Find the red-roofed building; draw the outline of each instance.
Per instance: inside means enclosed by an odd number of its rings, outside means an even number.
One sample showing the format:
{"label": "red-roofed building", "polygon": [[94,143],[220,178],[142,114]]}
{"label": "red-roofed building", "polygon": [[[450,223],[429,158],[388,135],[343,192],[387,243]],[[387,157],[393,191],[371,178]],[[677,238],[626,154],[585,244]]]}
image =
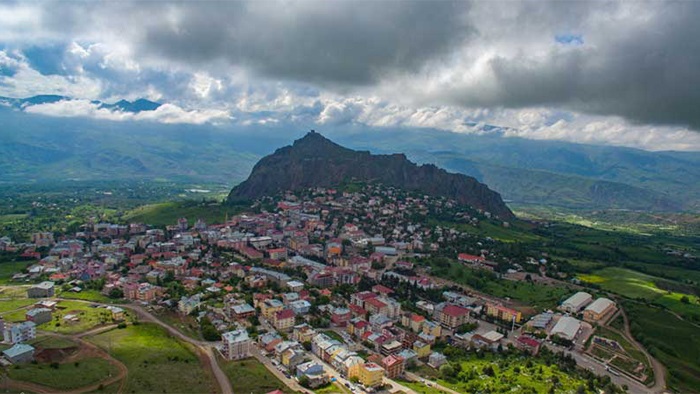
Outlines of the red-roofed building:
{"label": "red-roofed building", "polygon": [[364,304],[364,308],[371,314],[381,314],[388,315],[389,309],[388,305],[376,298],[368,298]]}
{"label": "red-roofed building", "polygon": [[440,322],[443,326],[454,329],[464,324],[468,321],[469,314],[469,310],[463,307],[456,305],[446,305],[440,312],[439,316],[440,318]]}
{"label": "red-roofed building", "polygon": [[521,349],[529,351],[532,355],[536,355],[539,351],[541,344],[541,342],[529,336],[523,335],[517,339],[516,346]]}
{"label": "red-roofed building", "polygon": [[272,323],[275,328],[280,331],[284,331],[290,329],[294,326],[295,320],[295,316],[294,312],[290,309],[285,309],[273,314],[273,319]]}
{"label": "red-roofed building", "polygon": [[375,298],[379,296],[378,295],[374,293],[367,291],[362,292],[356,293],[351,295],[351,303],[358,306],[366,309],[365,306],[365,302],[369,299]]}
{"label": "red-roofed building", "polygon": [[482,263],[485,261],[485,257],[477,256],[465,253],[461,253],[459,254],[458,255],[458,260],[463,262],[474,263]]}
{"label": "red-roofed building", "polygon": [[386,373],[386,377],[392,379],[397,377],[403,375],[405,368],[405,361],[403,357],[396,355],[390,355],[382,359],[381,363]]}
{"label": "red-roofed building", "polygon": [[372,287],[372,292],[383,295],[387,295],[387,296],[395,292],[391,289],[385,286],[381,285],[376,285]]}

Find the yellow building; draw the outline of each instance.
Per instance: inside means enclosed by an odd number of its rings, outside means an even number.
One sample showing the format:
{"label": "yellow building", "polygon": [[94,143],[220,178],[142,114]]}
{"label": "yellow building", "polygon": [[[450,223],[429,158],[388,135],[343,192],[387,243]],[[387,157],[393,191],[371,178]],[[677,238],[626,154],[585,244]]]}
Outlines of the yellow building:
{"label": "yellow building", "polygon": [[273,318],[274,314],[280,311],[284,308],[284,304],[280,301],[275,299],[268,299],[261,303],[260,306],[261,312],[264,317],[269,320]]}
{"label": "yellow building", "polygon": [[364,363],[366,364],[361,364],[360,369],[359,381],[366,387],[373,387],[378,386],[382,384],[384,374],[384,370],[378,365],[374,363]]}
{"label": "yellow building", "polygon": [[602,297],[595,300],[594,302],[587,306],[583,312],[583,317],[585,321],[592,322],[596,322],[600,320],[604,317],[612,314],[616,309],[616,304],[612,300]]}
{"label": "yellow building", "polygon": [[441,335],[441,326],[438,324],[434,322],[430,321],[425,321],[423,324],[422,329],[423,333],[434,336],[435,338],[439,338]]}
{"label": "yellow building", "polygon": [[486,314],[495,318],[508,322],[512,322],[515,317],[515,323],[520,323],[522,316],[521,312],[516,310],[499,305],[488,303],[490,304],[486,304]]}
{"label": "yellow building", "polygon": [[416,341],[413,345],[413,350],[417,355],[418,358],[425,358],[429,357],[431,353],[431,349],[430,345],[425,343],[421,341]]}

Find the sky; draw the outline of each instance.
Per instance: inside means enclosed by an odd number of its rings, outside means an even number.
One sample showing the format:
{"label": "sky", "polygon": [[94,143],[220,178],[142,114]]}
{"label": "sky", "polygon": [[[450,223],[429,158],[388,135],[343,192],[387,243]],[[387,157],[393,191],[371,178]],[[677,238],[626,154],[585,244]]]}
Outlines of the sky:
{"label": "sky", "polygon": [[[544,1],[313,1],[266,0],[260,1],[26,2],[0,1],[0,96],[20,98],[40,94],[59,94],[72,98],[57,103],[28,106],[23,111],[58,117],[90,117],[108,120],[227,125],[271,125],[320,130],[349,126],[379,130],[383,128],[429,128],[464,133],[483,133],[485,125],[501,126],[506,136],[634,147],[649,150],[700,151],[700,2]],[[143,97],[166,104],[151,113],[130,114],[100,107],[93,100],[108,102]]]}

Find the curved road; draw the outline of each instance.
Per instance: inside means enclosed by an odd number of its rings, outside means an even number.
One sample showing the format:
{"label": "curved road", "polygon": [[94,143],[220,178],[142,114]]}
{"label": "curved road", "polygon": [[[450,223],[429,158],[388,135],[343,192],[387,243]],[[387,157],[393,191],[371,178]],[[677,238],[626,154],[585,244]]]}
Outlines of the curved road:
{"label": "curved road", "polygon": [[159,325],[168,331],[172,335],[183,341],[194,345],[204,357],[202,358],[206,365],[213,373],[220,387],[223,394],[233,394],[233,390],[228,377],[219,366],[215,356],[213,347],[210,342],[196,340],[185,335],[178,330],[162,321],[141,307],[136,305],[130,305],[126,304],[121,307],[134,311],[142,320]]}
{"label": "curved road", "polygon": [[665,367],[660,362],[650,355],[646,349],[638,342],[636,340],[631,333],[629,322],[628,318],[624,310],[621,306],[619,310],[624,322],[624,332],[620,333],[629,341],[633,344],[644,354],[652,368],[654,373],[654,385],[649,388],[656,393],[661,393],[665,391],[666,387],[666,382]]}
{"label": "curved road", "polygon": [[[212,371],[216,379],[223,394],[233,394],[233,390],[227,375],[223,371],[218,364],[215,355],[212,344],[208,342],[196,340],[185,335],[178,330],[162,321],[140,306],[129,304],[119,304],[119,307],[131,310],[137,314],[141,321],[153,323],[162,327],[172,335],[185,342],[192,344],[198,351],[200,358],[204,363],[206,368]],[[90,333],[98,333],[112,327],[108,326],[106,327],[99,327],[79,336],[84,336]],[[102,303],[82,300],[66,299],[58,297],[58,299],[103,305]]]}

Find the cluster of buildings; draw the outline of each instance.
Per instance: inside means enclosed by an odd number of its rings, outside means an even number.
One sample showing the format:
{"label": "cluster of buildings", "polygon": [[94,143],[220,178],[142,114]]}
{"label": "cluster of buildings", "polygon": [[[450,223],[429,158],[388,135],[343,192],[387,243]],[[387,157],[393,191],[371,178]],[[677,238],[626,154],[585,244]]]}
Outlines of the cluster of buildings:
{"label": "cluster of buildings", "polygon": [[[104,283],[103,293],[110,295],[118,294],[131,301],[175,309],[181,314],[209,320],[221,334],[220,354],[227,359],[238,360],[252,356],[258,347],[272,356],[283,369],[315,387],[328,381],[327,365],[349,379],[354,377],[366,387],[381,386],[383,379],[401,376],[410,362],[418,361],[438,369],[448,358],[431,348],[438,341],[449,341],[453,344],[495,350],[508,342],[536,354],[542,342],[534,336],[524,335],[510,342],[494,325],[512,329],[523,320],[522,313],[496,300],[444,290],[439,303],[421,299],[410,312],[402,309],[403,300],[386,283],[407,283],[422,292],[438,288],[437,282],[424,271],[418,270],[408,259],[435,251],[449,243],[472,237],[465,232],[415,222],[418,216],[450,211],[466,223],[475,224],[489,213],[461,209],[449,199],[414,195],[387,187],[367,186],[359,192],[343,193],[329,189],[305,190],[303,198],[290,192],[272,199],[276,210],[233,216],[222,225],[208,225],[199,219],[192,227],[184,217],[165,229],[153,229],[141,224],[94,223],[83,226],[78,233],[55,238],[52,234],[38,233],[18,250],[40,259],[23,274],[15,275],[16,280],[45,280],[27,290],[30,297],[43,298],[54,296],[55,281],[79,291],[82,283],[99,280]],[[592,322],[601,321],[615,309],[614,302],[603,298],[593,301],[590,295],[579,292],[559,307],[567,316],[541,314],[526,324],[534,330],[546,330],[548,334],[573,339],[580,330],[575,315]],[[25,342],[32,334],[34,325],[51,320],[51,310],[38,307],[27,312],[27,323],[4,326],[5,340],[14,344]],[[460,253],[456,258],[464,264],[492,270],[498,265],[488,258],[490,252],[479,245],[474,254]],[[475,322],[476,317],[493,323],[485,328],[464,332],[464,326]],[[319,330],[321,325],[345,336],[342,342]],[[351,290],[343,296],[328,289],[339,286]],[[176,293],[168,283],[174,281],[182,285]],[[36,255],[39,248],[48,248],[47,256]],[[264,329],[264,334],[256,336],[255,324]],[[6,239],[2,246],[19,247]],[[359,350],[370,350],[368,356],[360,356]]]}

